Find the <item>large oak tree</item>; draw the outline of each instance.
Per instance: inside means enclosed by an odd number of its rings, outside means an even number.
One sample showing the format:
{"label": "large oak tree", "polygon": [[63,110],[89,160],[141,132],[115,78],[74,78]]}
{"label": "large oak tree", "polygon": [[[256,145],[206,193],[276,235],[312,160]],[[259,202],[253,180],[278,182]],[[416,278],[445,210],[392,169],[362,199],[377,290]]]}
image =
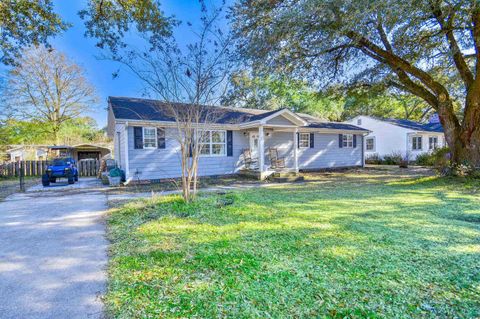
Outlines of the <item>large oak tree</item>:
{"label": "large oak tree", "polygon": [[[328,78],[351,82],[359,79],[385,83],[421,98],[438,112],[452,155],[453,162],[457,164],[467,162],[474,165],[480,165],[480,4],[478,0],[355,0],[239,0],[233,8],[234,29],[239,37],[241,53],[255,63],[258,68],[284,72],[301,77],[308,75],[318,82]],[[458,114],[453,106],[455,101],[461,101],[462,111]]]}
{"label": "large oak tree", "polygon": [[[87,0],[84,8],[79,14],[84,19],[87,30],[86,35],[97,38],[97,45],[102,48],[107,46],[115,50],[122,47],[124,43],[121,38],[132,29],[149,32],[151,42],[155,43],[170,35],[170,25],[173,21],[166,17],[160,9],[160,3],[156,0]],[[67,29],[71,25],[64,21],[56,11],[52,0],[1,0],[0,5],[0,63],[7,64],[15,64],[22,50],[31,46],[48,45],[49,39]]]}

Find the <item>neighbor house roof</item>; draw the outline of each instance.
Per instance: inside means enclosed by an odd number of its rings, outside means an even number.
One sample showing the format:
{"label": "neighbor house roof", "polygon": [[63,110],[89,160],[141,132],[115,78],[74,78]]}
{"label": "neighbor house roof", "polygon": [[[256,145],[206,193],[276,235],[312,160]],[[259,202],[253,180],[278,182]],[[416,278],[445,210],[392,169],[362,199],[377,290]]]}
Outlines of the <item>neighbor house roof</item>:
{"label": "neighbor house roof", "polygon": [[393,119],[389,118],[385,119],[380,118],[378,119],[401,127],[410,129],[418,131],[437,132],[444,132],[442,125],[439,123],[421,123],[409,120],[399,119]]}
{"label": "neighbor house roof", "polygon": [[[126,97],[109,97],[109,104],[112,110],[115,119],[130,120],[151,121],[174,122],[175,120],[171,110],[172,106],[177,109],[187,108],[190,104],[178,103],[168,103],[156,100]],[[243,124],[268,118],[276,113],[286,112],[293,113],[285,110],[263,110],[242,108],[230,107],[201,105],[200,107],[205,108],[206,112],[201,112],[206,114],[210,110],[215,114],[212,119],[215,124]],[[368,131],[357,126],[335,122],[325,122],[309,115],[292,113],[302,122],[306,123],[305,127],[344,130]]]}

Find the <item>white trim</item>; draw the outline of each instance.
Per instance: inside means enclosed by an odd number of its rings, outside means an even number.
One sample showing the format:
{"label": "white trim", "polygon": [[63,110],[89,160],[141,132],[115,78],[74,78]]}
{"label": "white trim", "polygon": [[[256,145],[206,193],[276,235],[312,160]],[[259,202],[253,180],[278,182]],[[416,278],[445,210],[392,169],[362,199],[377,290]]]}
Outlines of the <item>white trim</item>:
{"label": "white trim", "polygon": [[[343,134],[342,137],[342,148],[354,148],[354,143],[353,138],[354,140],[354,134]],[[349,144],[349,138],[347,137],[351,137],[351,146],[347,145]],[[345,141],[346,142],[346,146],[345,143]],[[345,140],[346,137],[346,141]]]}
{"label": "white trim", "polygon": [[299,126],[304,126],[308,124],[308,122],[303,119],[299,116],[291,111],[287,109],[282,109],[260,120],[261,124],[267,124],[267,121],[276,117],[284,114],[290,117],[293,122],[297,122]]}
{"label": "white trim", "polygon": [[[158,148],[158,144],[157,129],[156,127],[146,126],[148,127],[143,126],[142,129],[142,143],[143,149],[156,149]],[[147,129],[153,129],[155,133],[155,138],[154,143],[155,141],[155,146],[153,147],[145,147],[145,130]]]}
{"label": "white trim", "polygon": [[293,133],[293,137],[294,143],[293,142],[294,156],[294,168],[296,173],[300,172],[299,171],[298,156],[298,139],[297,134],[299,134],[298,131],[298,129],[295,129]]}
{"label": "white trim", "polygon": [[306,132],[299,132],[299,137],[298,137],[300,143],[302,138],[302,134],[304,135],[308,135],[308,140],[307,138],[308,144],[307,146],[301,146],[301,143],[297,146],[301,149],[306,149],[310,148],[310,134],[312,133]]}
{"label": "white trim", "polygon": [[258,153],[259,151],[259,170],[260,168],[261,179],[263,179],[264,165],[264,161],[265,157],[264,152],[264,130],[262,125],[261,124],[258,128],[259,134]]}
{"label": "white trim", "polygon": [[129,176],[129,149],[128,144],[129,146],[128,129],[128,122],[126,122],[124,127],[124,131],[125,137],[124,136],[125,142],[125,173],[127,181],[126,180],[127,184],[131,179]]}
{"label": "white trim", "polygon": [[[429,135],[428,138],[427,142],[428,144],[427,146],[428,150],[435,150],[439,148],[441,148],[440,140],[438,135]],[[430,140],[431,138],[435,138],[437,141],[436,140],[436,144],[435,146],[437,147],[431,148],[430,147]]]}
{"label": "white trim", "polygon": [[[210,154],[201,154],[201,150],[198,156],[201,157],[223,157],[227,156],[227,131],[225,130],[218,130],[212,129],[214,130],[205,130],[204,133],[208,132],[209,138],[209,143],[199,143],[202,144],[209,145],[210,147]],[[223,143],[217,142],[212,142],[212,132],[222,132],[224,135],[224,141]],[[212,153],[213,149],[212,145],[221,145],[223,144],[224,146],[224,154],[214,154]]]}
{"label": "white trim", "polygon": [[[374,136],[366,136],[365,139],[365,151],[368,152],[376,152],[376,137]],[[369,139],[373,140],[373,149],[369,150],[367,147],[368,143],[367,142]]]}
{"label": "white trim", "polygon": [[[422,135],[414,134],[415,135],[411,135],[410,138],[411,145],[410,150],[415,152],[419,152],[423,151],[423,137]],[[420,144],[420,148],[413,149],[414,145],[413,141],[415,138],[419,138],[421,139]],[[418,145],[418,140],[417,142],[417,147]]]}

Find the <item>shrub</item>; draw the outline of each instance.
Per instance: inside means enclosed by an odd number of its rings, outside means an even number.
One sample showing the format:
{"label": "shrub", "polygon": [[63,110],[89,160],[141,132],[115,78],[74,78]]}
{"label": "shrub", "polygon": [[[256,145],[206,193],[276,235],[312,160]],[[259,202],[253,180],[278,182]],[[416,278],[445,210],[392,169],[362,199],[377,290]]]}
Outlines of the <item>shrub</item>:
{"label": "shrub", "polygon": [[367,164],[373,164],[375,165],[382,164],[382,160],[380,156],[376,153],[372,154],[371,154],[367,156],[366,155],[365,162]]}
{"label": "shrub", "polygon": [[399,165],[402,163],[403,159],[402,154],[399,152],[391,152],[393,153],[384,156],[383,160],[383,164],[388,165]]}
{"label": "shrub", "polygon": [[434,166],[435,164],[435,157],[434,153],[422,153],[424,154],[420,154],[417,156],[415,161],[416,165],[425,166]]}

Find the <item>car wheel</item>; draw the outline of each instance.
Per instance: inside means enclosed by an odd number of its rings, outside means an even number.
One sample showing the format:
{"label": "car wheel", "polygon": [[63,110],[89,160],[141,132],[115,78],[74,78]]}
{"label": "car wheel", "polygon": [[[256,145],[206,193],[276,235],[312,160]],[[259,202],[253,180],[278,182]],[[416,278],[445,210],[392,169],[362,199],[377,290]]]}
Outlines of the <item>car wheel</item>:
{"label": "car wheel", "polygon": [[75,182],[78,182],[79,178],[78,175],[75,175],[75,179],[74,177]]}
{"label": "car wheel", "polygon": [[67,174],[68,184],[74,184],[75,180],[74,175],[72,174],[68,175]]}
{"label": "car wheel", "polygon": [[56,179],[57,178],[53,177],[52,178],[51,177],[49,181],[51,182],[49,183],[56,183]]}
{"label": "car wheel", "polygon": [[46,187],[50,185],[50,179],[48,175],[47,174],[43,174],[45,175],[42,175],[42,184],[45,188]]}

